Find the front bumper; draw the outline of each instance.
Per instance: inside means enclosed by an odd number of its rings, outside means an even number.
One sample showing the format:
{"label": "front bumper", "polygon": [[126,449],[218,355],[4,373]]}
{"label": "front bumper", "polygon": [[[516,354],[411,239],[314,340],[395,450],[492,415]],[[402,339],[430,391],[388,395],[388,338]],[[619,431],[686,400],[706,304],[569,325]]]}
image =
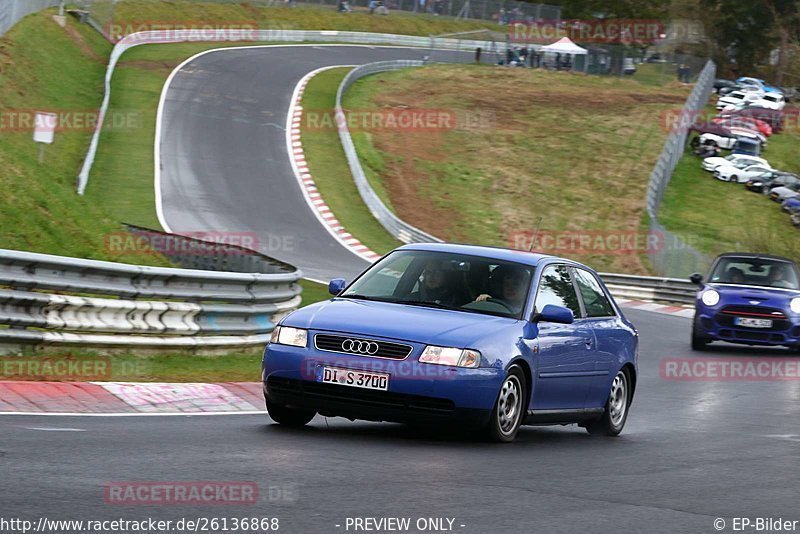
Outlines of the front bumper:
{"label": "front bumper", "polygon": [[[773,318],[773,328],[752,328],[739,326],[734,324],[734,317],[748,317],[748,314],[739,314],[725,313],[724,308],[713,312],[707,311],[699,313],[695,319],[698,332],[703,336],[712,339],[741,344],[768,346],[800,346],[800,325],[794,322],[784,314],[784,318]],[[758,316],[759,319],[765,316]]]}
{"label": "front bumper", "polygon": [[[418,358],[424,347],[415,345],[410,355],[402,360],[396,360],[324,351],[311,347],[302,348],[268,343],[264,353],[262,377],[265,395],[272,401],[282,404],[314,410],[323,415],[380,421],[417,422],[450,422],[483,424],[491,413],[504,376],[504,370],[493,367],[470,369],[419,363]],[[390,374],[388,392],[320,382],[323,366]]]}

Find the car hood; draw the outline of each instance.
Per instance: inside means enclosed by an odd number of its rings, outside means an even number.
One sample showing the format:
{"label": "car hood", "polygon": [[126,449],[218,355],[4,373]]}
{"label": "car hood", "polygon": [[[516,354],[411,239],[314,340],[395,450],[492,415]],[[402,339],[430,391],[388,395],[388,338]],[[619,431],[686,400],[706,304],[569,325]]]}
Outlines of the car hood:
{"label": "car hood", "polygon": [[336,298],[299,309],[288,316],[281,323],[285,325],[316,330],[342,332],[356,335],[380,337],[422,343],[466,348],[485,336],[497,334],[499,330],[521,324],[519,320],[474,313],[370,301]]}
{"label": "car hood", "polygon": [[713,288],[720,293],[721,301],[729,305],[755,305],[751,302],[757,301],[759,306],[784,307],[791,299],[800,295],[800,290],[783,289],[773,288],[764,288],[753,286],[743,286],[711,283],[707,285]]}
{"label": "car hood", "polygon": [[708,157],[703,160],[703,163],[712,166],[719,166],[726,165],[731,162],[723,157]]}

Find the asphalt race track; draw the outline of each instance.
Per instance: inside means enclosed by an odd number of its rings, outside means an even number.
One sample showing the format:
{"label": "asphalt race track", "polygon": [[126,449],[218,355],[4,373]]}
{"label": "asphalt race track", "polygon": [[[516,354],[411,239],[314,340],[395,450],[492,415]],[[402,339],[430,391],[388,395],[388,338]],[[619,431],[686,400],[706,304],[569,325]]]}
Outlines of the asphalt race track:
{"label": "asphalt race track", "polygon": [[[632,310],[628,314],[641,331],[640,382],[627,426],[620,438],[594,438],[578,427],[523,427],[515,444],[494,445],[437,434],[422,434],[399,425],[317,418],[304,430],[287,430],[271,423],[266,416],[242,415],[113,418],[10,416],[0,417],[3,508],[23,517],[67,519],[221,517],[278,517],[282,533],[343,533],[346,517],[455,517],[454,531],[467,533],[596,532],[714,532],[713,519],[736,516],[797,518],[797,484],[800,474],[800,382],[670,382],[659,378],[659,361],[665,357],[698,357],[688,347],[690,320]],[[103,484],[118,481],[173,481],[254,481],[260,486],[260,503],[255,505],[177,506],[160,507],[109,505],[103,499]],[[708,353],[714,356],[785,356],[786,351],[728,348]]]}
{"label": "asphalt race track", "polygon": [[[171,230],[178,233],[203,231],[256,233],[262,252],[300,267],[308,278],[326,281],[340,275],[350,280],[368,266],[367,261],[346,249],[326,231],[305,201],[291,167],[286,145],[285,123],[292,92],[302,77],[310,71],[330,65],[354,65],[377,61],[399,59],[422,59],[427,51],[418,49],[347,46],[282,46],[225,50],[203,55],[186,64],[174,77],[166,96],[161,131],[161,190],[164,216]],[[468,61],[472,57],[468,54],[452,52],[450,58]]]}

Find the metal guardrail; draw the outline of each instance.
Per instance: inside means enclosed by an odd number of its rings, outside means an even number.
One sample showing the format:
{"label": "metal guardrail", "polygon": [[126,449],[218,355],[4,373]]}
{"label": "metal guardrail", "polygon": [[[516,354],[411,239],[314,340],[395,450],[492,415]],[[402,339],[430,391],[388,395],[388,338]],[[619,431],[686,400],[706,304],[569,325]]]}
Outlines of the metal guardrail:
{"label": "metal guardrail", "polygon": [[687,279],[671,278],[665,278],[609,273],[601,273],[602,280],[614,297],[650,301],[660,301],[677,304],[693,305],[699,288]]}
{"label": "metal guardrail", "polygon": [[[372,214],[388,232],[403,243],[422,242],[442,242],[442,240],[407,223],[398,217],[385,205],[369,183],[356,151],[346,120],[337,120],[338,132],[350,170],[360,195],[362,199]],[[343,80],[337,91],[335,106],[336,117],[342,117],[344,113],[342,102],[344,92],[354,83],[362,77],[377,73],[426,65],[423,61],[399,60],[370,63],[351,70]]]}
{"label": "metal guardrail", "polygon": [[200,32],[189,29],[180,30],[144,31],[128,35],[117,43],[111,53],[105,76],[104,96],[97,123],[84,162],[77,178],[77,193],[83,195],[85,191],[97,152],[100,136],[108,110],[111,92],[111,81],[117,64],[123,53],[134,47],[147,44],[161,44],[191,42],[275,42],[298,43],[308,41],[326,43],[384,45],[414,47],[431,49],[433,47],[450,50],[463,50],[485,45],[487,41],[467,40],[359,32],[324,30],[268,30],[234,29],[204,30]]}
{"label": "metal guardrail", "polygon": [[150,267],[0,249],[0,326],[0,345],[55,344],[98,346],[167,348],[172,347],[227,347],[265,344],[279,318],[300,304],[300,271],[279,262],[270,263],[266,256],[258,266],[266,272],[223,272],[189,269]]}

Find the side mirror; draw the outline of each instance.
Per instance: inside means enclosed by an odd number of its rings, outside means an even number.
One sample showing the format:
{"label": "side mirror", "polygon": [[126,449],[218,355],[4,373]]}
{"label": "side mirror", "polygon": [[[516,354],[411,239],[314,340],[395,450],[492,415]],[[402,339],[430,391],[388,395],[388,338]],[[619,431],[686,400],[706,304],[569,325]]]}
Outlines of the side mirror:
{"label": "side mirror", "polygon": [[346,283],[345,279],[341,278],[336,278],[329,281],[328,290],[330,294],[334,296],[338,296],[346,287]]}
{"label": "side mirror", "polygon": [[689,279],[693,284],[697,285],[701,285],[703,280],[703,278],[702,274],[698,273],[693,273],[689,278]]}
{"label": "side mirror", "polygon": [[574,322],[574,316],[572,311],[565,307],[549,304],[543,307],[541,312],[535,314],[532,319],[533,322],[548,322],[564,324],[570,324]]}

